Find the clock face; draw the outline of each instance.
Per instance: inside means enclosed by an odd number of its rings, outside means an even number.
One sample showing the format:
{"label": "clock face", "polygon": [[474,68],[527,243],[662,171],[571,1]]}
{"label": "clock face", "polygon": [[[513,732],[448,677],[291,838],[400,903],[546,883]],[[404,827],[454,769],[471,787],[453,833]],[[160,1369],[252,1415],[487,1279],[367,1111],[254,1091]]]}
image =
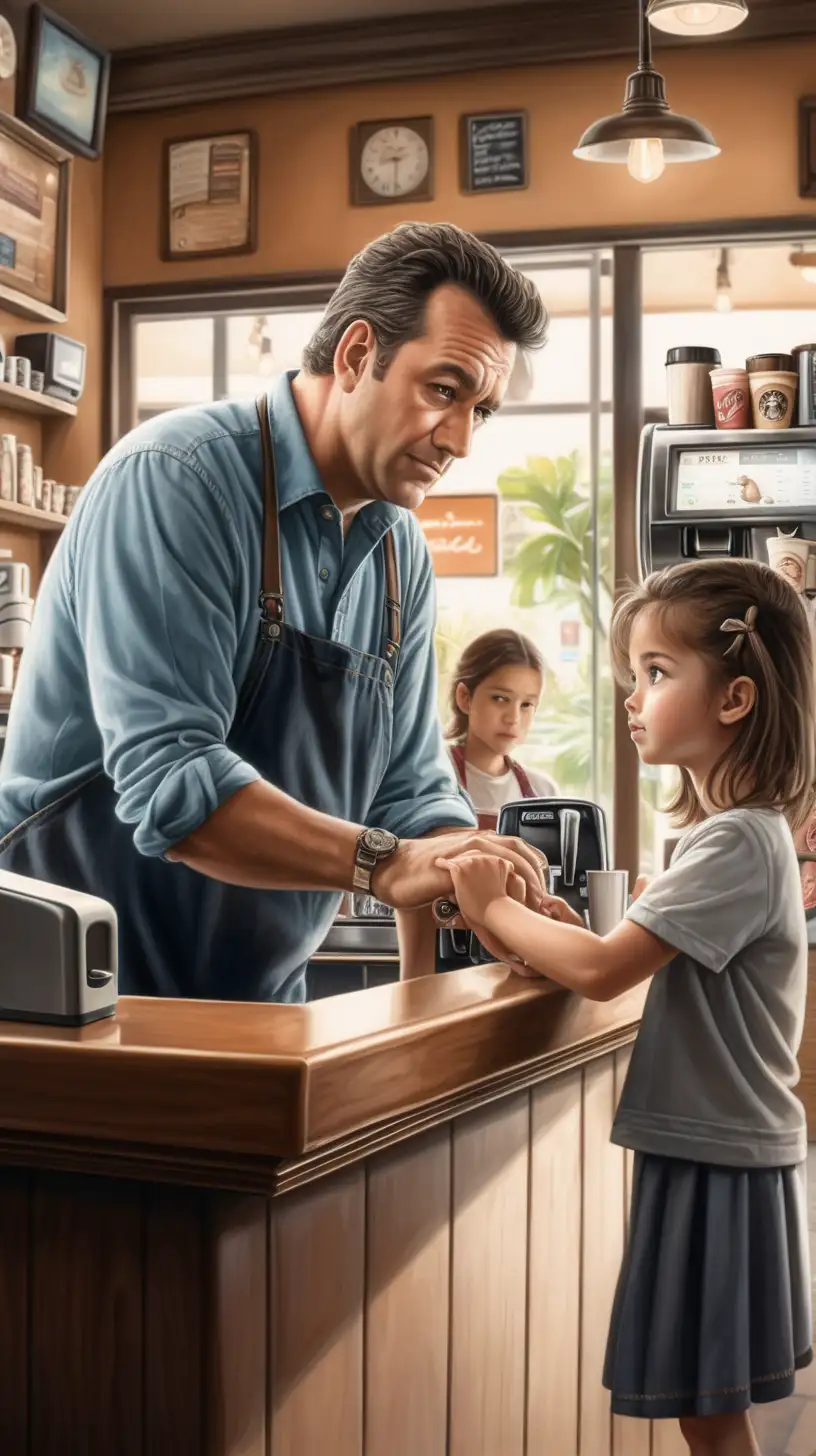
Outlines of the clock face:
{"label": "clock face", "polygon": [[371,134],[363,149],[360,160],[361,177],[371,191],[381,198],[399,198],[414,192],[426,178],[429,168],[429,152],[425,140],[411,127],[397,125],[384,127]]}
{"label": "clock face", "polygon": [[6,17],[0,15],[0,80],[7,80],[15,75],[17,64],[17,47],[14,33],[9,22]]}

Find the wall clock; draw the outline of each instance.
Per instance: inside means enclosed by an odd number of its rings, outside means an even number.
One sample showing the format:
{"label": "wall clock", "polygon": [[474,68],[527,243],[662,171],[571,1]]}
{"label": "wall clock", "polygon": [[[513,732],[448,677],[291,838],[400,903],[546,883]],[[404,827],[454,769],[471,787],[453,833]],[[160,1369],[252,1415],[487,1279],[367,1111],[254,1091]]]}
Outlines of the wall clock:
{"label": "wall clock", "polygon": [[402,200],[427,201],[433,199],[433,117],[415,118],[358,123],[352,130],[350,165],[351,199],[353,205],[380,205]]}

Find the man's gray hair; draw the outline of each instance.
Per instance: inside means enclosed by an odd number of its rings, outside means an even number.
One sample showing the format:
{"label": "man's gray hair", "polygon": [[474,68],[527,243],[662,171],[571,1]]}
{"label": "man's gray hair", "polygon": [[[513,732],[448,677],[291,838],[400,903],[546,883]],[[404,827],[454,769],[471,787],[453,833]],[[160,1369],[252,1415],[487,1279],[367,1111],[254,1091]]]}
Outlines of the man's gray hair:
{"label": "man's gray hair", "polygon": [[303,368],[314,376],[332,374],[336,349],[349,324],[362,319],[370,324],[378,345],[377,371],[383,373],[398,347],[423,335],[427,300],[438,287],[455,284],[471,293],[491,316],[501,337],[525,350],[543,346],[549,318],[536,286],[504,259],[495,248],[451,224],[404,223],[371,243],[353,258],[329,303],[323,318],[303,354]]}

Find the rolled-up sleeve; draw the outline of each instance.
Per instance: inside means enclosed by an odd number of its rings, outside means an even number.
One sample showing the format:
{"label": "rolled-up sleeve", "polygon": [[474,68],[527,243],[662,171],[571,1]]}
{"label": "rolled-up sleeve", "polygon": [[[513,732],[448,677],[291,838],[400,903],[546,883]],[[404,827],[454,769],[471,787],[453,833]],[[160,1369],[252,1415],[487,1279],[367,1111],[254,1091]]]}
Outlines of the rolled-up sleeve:
{"label": "rolled-up sleeve", "polygon": [[236,707],[235,662],[240,620],[246,608],[240,541],[226,502],[213,482],[197,467],[166,446],[135,450],[112,466],[76,533],[72,572],[77,629],[84,645],[92,707],[102,740],[103,766],[115,786],[117,816],[134,829],[134,844],[142,854],[159,857],[203,823],[218,806],[260,775],[225,745]]}
{"label": "rolled-up sleeve", "polygon": [[414,583],[410,592],[404,595],[405,607],[401,650],[395,686],[392,748],[385,776],[367,817],[367,824],[386,828],[401,838],[415,838],[447,826],[475,827],[476,821],[467,799],[460,790],[444,745],[437,707],[437,673],[434,646],[436,615],[435,584],[430,556],[417,526],[414,539]]}

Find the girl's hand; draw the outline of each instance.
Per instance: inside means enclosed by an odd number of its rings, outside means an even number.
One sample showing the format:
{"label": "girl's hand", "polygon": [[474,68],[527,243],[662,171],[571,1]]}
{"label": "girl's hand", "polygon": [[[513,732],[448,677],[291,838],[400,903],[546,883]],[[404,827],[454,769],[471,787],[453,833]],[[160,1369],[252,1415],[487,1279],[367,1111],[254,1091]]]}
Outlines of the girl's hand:
{"label": "girl's hand", "polygon": [[577,912],[562,898],[548,895],[544,897],[539,908],[541,914],[548,918],[584,929],[585,922],[581,914]]}
{"label": "girl's hand", "polygon": [[436,865],[448,871],[452,879],[454,897],[461,913],[468,925],[484,924],[486,910],[491,902],[508,895],[511,867],[508,861],[492,855],[477,853],[472,855],[466,854],[453,859],[438,858]]}

